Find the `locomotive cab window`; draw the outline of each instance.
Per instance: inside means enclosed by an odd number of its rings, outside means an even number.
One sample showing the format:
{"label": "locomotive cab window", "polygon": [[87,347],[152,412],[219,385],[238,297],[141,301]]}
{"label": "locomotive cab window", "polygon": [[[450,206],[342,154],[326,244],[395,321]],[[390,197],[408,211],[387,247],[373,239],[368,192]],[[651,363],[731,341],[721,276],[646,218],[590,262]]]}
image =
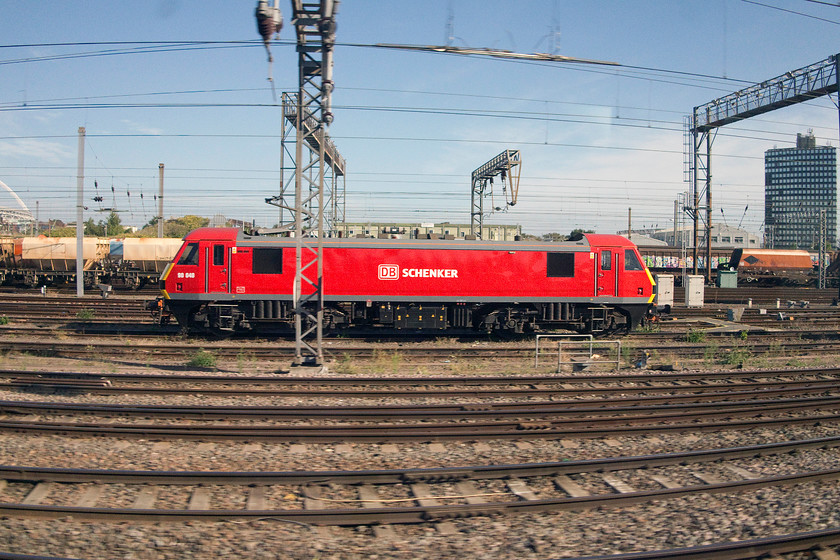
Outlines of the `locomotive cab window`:
{"label": "locomotive cab window", "polygon": [[547,255],[547,277],[552,278],[564,277],[566,278],[575,277],[575,272],[574,265],[575,253],[569,253],[549,252]]}
{"label": "locomotive cab window", "polygon": [[253,274],[282,274],[282,248],[253,248],[253,261],[252,270]]}
{"label": "locomotive cab window", "polygon": [[625,249],[625,271],[640,271],[644,269],[636,254],[632,249]]}
{"label": "locomotive cab window", "polygon": [[213,245],[213,266],[223,266],[225,263],[225,249],[224,245]]}
{"label": "locomotive cab window", "polygon": [[182,265],[198,265],[198,243],[189,243],[187,247],[182,254],[177,264]]}
{"label": "locomotive cab window", "polygon": [[611,270],[612,266],[612,251],[606,250],[601,252],[601,270]]}

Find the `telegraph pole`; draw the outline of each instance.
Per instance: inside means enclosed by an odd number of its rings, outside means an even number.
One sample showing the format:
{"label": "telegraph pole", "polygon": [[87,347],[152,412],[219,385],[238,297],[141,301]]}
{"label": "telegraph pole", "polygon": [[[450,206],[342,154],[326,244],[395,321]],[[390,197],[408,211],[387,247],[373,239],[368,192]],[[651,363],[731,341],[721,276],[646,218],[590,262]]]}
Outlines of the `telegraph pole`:
{"label": "telegraph pole", "polygon": [[77,178],[77,201],[76,224],[76,287],[77,297],[84,296],[84,269],[83,249],[84,245],[83,240],[84,233],[83,212],[84,208],[83,199],[84,165],[84,145],[86,132],[85,127],[79,127],[78,132],[78,155]]}
{"label": "telegraph pole", "polygon": [[159,163],[159,184],[158,205],[157,236],[162,239],[163,236],[163,208],[164,186],[164,163]]}

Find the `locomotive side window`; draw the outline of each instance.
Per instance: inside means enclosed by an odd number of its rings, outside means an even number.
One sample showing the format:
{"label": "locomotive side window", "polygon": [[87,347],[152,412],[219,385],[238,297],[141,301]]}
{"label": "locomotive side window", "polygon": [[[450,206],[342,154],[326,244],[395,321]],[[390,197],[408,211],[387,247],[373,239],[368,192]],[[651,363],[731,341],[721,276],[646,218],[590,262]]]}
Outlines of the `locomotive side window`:
{"label": "locomotive side window", "polygon": [[197,265],[199,252],[198,251],[198,243],[189,243],[187,247],[184,251],[179,260],[177,264],[182,265]]}
{"label": "locomotive side window", "polygon": [[252,270],[253,274],[282,274],[282,248],[253,248],[253,263]]}
{"label": "locomotive side window", "polygon": [[213,266],[223,266],[225,262],[225,249],[224,245],[213,245]]}
{"label": "locomotive side window", "polygon": [[547,255],[547,277],[553,278],[564,277],[568,278],[575,276],[574,262],[575,258],[575,253],[569,253],[549,252]]}
{"label": "locomotive side window", "polygon": [[630,249],[625,249],[625,271],[639,271],[643,270],[642,265],[634,251]]}
{"label": "locomotive side window", "polygon": [[612,251],[602,251],[601,256],[601,270],[611,270],[612,266]]}

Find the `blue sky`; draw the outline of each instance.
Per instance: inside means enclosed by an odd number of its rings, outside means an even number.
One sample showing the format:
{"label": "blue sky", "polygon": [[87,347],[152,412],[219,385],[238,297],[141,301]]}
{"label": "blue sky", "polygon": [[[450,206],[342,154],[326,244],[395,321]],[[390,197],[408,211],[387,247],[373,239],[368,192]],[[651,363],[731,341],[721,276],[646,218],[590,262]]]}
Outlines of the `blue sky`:
{"label": "blue sky", "polygon": [[[430,0],[423,2],[346,0],[339,5],[331,136],[347,161],[346,212],[347,221],[470,222],[470,172],[506,148],[522,151],[519,203],[509,211],[487,217],[488,223],[521,223],[526,233],[566,232],[578,227],[609,233],[626,228],[628,208],[632,208],[633,227],[673,225],[673,201],[688,188],[683,173],[683,119],[694,107],[744,87],[819,61],[840,52],[840,7],[809,0],[521,0]],[[75,219],[77,128],[86,127],[86,218],[104,219],[96,210],[94,180],[107,208],[116,204],[124,224],[141,226],[155,215],[159,162],[166,164],[165,216],[221,214],[271,227],[277,220],[277,210],[263,201],[279,191],[281,111],[272,105],[266,57],[255,28],[255,0],[58,1],[50,3],[0,1],[0,180],[12,187],[40,218]],[[714,218],[760,233],[763,221],[763,153],[767,148],[792,146],[797,134],[813,129],[819,144],[838,145],[838,115],[833,95],[721,129],[713,145]],[[347,44],[445,44],[450,20],[454,46],[487,47],[526,52],[549,52],[576,57],[619,62],[623,67],[523,62],[367,48]],[[289,1],[280,0],[286,21],[274,53],[273,75],[278,92],[297,90],[297,73]],[[158,41],[256,41],[251,44],[161,51]],[[109,41],[151,42],[152,53],[114,54],[140,45],[81,44]],[[0,191],[0,206],[14,206],[12,199]]]}

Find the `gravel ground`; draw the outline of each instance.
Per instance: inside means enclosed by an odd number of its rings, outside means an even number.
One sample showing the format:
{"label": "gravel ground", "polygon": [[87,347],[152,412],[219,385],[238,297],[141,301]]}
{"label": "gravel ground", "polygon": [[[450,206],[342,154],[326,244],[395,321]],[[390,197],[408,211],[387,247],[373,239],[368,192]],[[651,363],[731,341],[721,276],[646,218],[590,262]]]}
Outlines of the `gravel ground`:
{"label": "gravel ground", "polygon": [[[447,535],[433,524],[394,527],[320,528],[270,519],[247,522],[197,522],[166,524],[83,522],[68,517],[52,520],[0,519],[0,551],[90,559],[227,558],[348,559],[486,559],[551,559],[701,545],[840,526],[840,481],[725,494],[703,495],[613,509],[523,515],[505,518],[478,517],[451,521],[457,531]],[[249,471],[362,469],[476,465],[570,460],[726,447],[837,435],[840,425],[827,424],[821,426],[695,434],[566,440],[423,443],[384,445],[367,444],[225,443],[74,438],[0,434],[0,463],[37,466],[117,469]],[[799,468],[823,469],[837,463],[840,452],[830,450],[780,457],[776,460],[743,459],[737,465],[767,475]],[[100,364],[26,357],[4,357],[0,367],[38,369],[109,371]],[[183,497],[175,491],[160,494],[161,503],[175,503]],[[0,499],[25,491],[11,483]],[[3,392],[0,399],[23,399],[25,393]],[[628,481],[639,489],[649,485],[642,477]],[[48,400],[54,396],[37,395],[31,400]],[[128,395],[113,402],[135,402]],[[243,503],[239,496],[230,496],[231,503]],[[723,470],[708,469],[726,478]],[[134,371],[121,365],[119,371]],[[140,366],[135,371],[152,372]],[[679,479],[671,470],[666,475]],[[198,396],[195,402],[209,402]]]}

